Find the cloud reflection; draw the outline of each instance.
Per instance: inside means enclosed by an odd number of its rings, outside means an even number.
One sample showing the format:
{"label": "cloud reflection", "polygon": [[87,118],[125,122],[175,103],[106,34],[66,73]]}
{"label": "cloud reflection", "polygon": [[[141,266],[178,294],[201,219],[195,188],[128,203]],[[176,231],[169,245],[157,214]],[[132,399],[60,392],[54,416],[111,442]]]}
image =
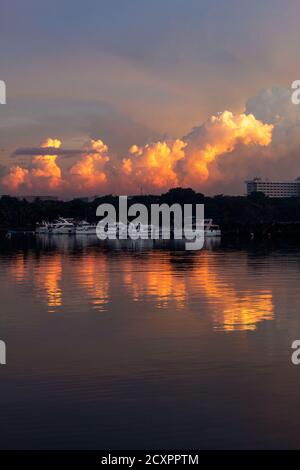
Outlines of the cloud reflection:
{"label": "cloud reflection", "polygon": [[[183,312],[209,321],[213,328],[226,331],[254,331],[260,322],[274,320],[274,307],[272,289],[265,287],[261,288],[258,280],[250,276],[247,255],[243,253],[237,263],[231,266],[229,258],[219,252],[205,250],[193,255],[181,252],[176,253],[164,250],[137,253],[120,251],[115,253],[85,246],[82,251],[76,251],[74,255],[66,252],[65,240],[61,246],[65,249],[55,251],[50,254],[42,253],[38,259],[30,255],[19,254],[11,259],[10,272],[19,284],[29,285],[36,292],[36,296],[46,301],[49,312],[86,306],[101,312],[106,312],[115,308],[115,302],[121,301],[122,308],[130,312],[132,302],[153,306],[154,311],[167,310],[171,313],[175,311]],[[74,239],[70,246],[73,250],[76,245]],[[50,245],[55,242],[52,238]]]}

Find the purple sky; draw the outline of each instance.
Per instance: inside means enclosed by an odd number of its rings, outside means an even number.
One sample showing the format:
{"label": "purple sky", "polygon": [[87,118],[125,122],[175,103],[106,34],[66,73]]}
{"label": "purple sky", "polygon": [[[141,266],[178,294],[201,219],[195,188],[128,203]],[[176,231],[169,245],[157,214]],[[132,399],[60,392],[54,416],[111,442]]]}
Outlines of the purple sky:
{"label": "purple sky", "polygon": [[[273,87],[289,88],[292,81],[300,77],[298,49],[300,5],[298,1],[268,0],[226,0],[158,0],[97,0],[50,0],[43,2],[36,0],[2,0],[0,22],[0,78],[7,83],[7,105],[0,107],[0,172],[4,173],[6,167],[17,162],[11,156],[17,148],[36,147],[49,136],[61,139],[65,148],[78,149],[90,139],[102,139],[119,159],[126,157],[131,144],[143,145],[161,139],[182,138],[195,126],[200,126],[210,115],[229,110],[235,113],[243,112],[248,99],[259,94],[261,89]],[[294,177],[295,167],[288,166],[285,177]],[[239,175],[231,189],[238,192],[242,189],[238,182]],[[24,155],[16,160],[23,165],[30,160]],[[273,169],[264,163],[262,171],[273,173]],[[62,167],[69,165],[72,157],[61,161]],[[282,174],[281,162],[275,172]],[[250,166],[249,177],[257,170]],[[287,149],[288,157],[297,150]],[[213,185],[209,190],[219,192]],[[225,182],[223,191],[229,191]]]}

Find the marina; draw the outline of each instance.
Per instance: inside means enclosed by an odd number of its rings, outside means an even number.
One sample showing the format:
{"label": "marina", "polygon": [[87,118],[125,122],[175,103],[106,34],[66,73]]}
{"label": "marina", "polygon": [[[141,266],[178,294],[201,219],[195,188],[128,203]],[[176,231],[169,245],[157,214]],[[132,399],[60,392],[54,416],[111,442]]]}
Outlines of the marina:
{"label": "marina", "polygon": [[[176,230],[163,226],[158,227],[151,225],[145,225],[128,221],[127,225],[121,222],[115,222],[107,225],[107,238],[139,238],[146,239],[151,238],[156,239],[187,238],[191,239],[193,236],[197,236],[196,232],[198,227],[198,233],[203,231],[205,237],[221,237],[221,231],[219,225],[213,223],[213,219],[205,219],[203,226],[197,226],[196,223],[191,224],[191,231],[184,228],[181,232],[179,238],[176,234]],[[52,222],[45,222],[37,223],[35,233],[38,235],[97,235],[97,225],[83,220],[78,221],[68,218],[59,217],[58,219]]]}

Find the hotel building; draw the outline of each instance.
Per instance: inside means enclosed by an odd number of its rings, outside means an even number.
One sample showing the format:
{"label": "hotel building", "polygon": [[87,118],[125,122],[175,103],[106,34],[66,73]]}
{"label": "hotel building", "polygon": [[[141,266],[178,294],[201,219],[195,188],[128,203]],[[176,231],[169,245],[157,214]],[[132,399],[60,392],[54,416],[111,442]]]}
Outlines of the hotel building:
{"label": "hotel building", "polygon": [[247,190],[247,195],[257,192],[262,192],[267,196],[271,198],[279,198],[300,197],[300,178],[297,178],[295,181],[287,182],[270,181],[267,179],[263,179],[257,177],[251,180],[245,181]]}

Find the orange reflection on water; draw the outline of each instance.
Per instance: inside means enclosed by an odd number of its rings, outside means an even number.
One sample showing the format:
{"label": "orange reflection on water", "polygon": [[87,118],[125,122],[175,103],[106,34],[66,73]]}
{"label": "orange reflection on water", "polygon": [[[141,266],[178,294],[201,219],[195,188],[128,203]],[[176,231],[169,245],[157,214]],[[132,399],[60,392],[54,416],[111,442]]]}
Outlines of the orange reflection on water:
{"label": "orange reflection on water", "polygon": [[62,299],[62,290],[61,286],[62,270],[62,254],[57,252],[48,257],[48,256],[42,258],[37,264],[34,271],[34,279],[37,286],[42,295],[46,297],[47,303],[50,310],[48,311],[54,311],[54,308],[63,306]]}
{"label": "orange reflection on water", "polygon": [[137,264],[136,260],[130,258],[126,258],[126,262],[122,263],[124,271],[124,283],[127,287],[134,301],[145,300],[150,297],[155,300],[157,308],[166,308],[172,301],[178,309],[184,308],[186,304],[187,290],[184,277],[173,272],[168,257],[159,253],[152,253],[151,256],[144,259],[142,264]]}
{"label": "orange reflection on water", "polygon": [[101,254],[93,253],[88,253],[74,261],[74,271],[76,274],[76,279],[80,286],[87,294],[89,299],[96,309],[103,311],[105,306],[109,300],[109,276],[107,262],[107,258]]}
{"label": "orange reflection on water", "polygon": [[10,271],[12,275],[13,275],[17,282],[22,282],[26,279],[26,275],[27,269],[26,261],[23,254],[19,254],[14,258],[14,262],[10,265]]}
{"label": "orange reflection on water", "polygon": [[[251,288],[238,290],[232,282],[228,281],[228,265],[223,272],[224,266],[219,261],[218,254],[204,251],[197,254],[193,264],[186,267],[184,271],[176,271],[176,267],[171,262],[170,253],[153,253],[148,257],[144,258],[142,264],[137,264],[136,260],[127,257],[124,269],[124,261],[121,266],[124,270],[124,283],[127,287],[134,301],[144,301],[152,298],[156,303],[156,308],[169,308],[173,304],[176,309],[190,309],[189,300],[193,298],[194,303],[200,305],[202,301],[212,308],[212,320],[215,327],[226,331],[247,330],[255,330],[259,322],[274,319],[274,310],[272,293],[270,289],[258,289],[255,285]],[[240,273],[239,269],[246,270],[247,266],[242,264],[237,271],[237,281]]]}
{"label": "orange reflection on water", "polygon": [[223,315],[223,328],[228,331],[239,330],[255,330],[258,322],[269,320],[273,320],[274,316],[274,309],[272,299],[272,295],[270,291],[261,291],[261,292],[235,299],[230,308],[224,308]]}
{"label": "orange reflection on water", "polygon": [[[274,320],[274,310],[272,293],[270,289],[257,290],[257,288],[239,293],[235,287],[222,279],[221,273],[218,273],[215,267],[216,262],[215,258],[219,254],[203,252],[199,259],[199,263],[195,271],[195,275],[199,278],[199,284],[204,291],[210,302],[213,300],[215,306],[213,316],[214,322],[218,328],[228,331],[241,330],[255,330],[258,323],[267,320]],[[222,270],[222,263],[218,269]]]}
{"label": "orange reflection on water", "polygon": [[[203,316],[209,314],[214,327],[226,331],[255,330],[259,322],[274,319],[274,309],[272,291],[266,287],[262,289],[254,277],[248,276],[247,255],[240,255],[238,262],[232,265],[232,255],[228,256],[203,250],[192,257],[184,253],[175,257],[169,252],[153,251],[140,257],[132,255],[123,255],[117,260],[100,251],[88,251],[75,257],[57,252],[43,256],[37,260],[33,258],[26,258],[21,254],[15,257],[10,267],[11,272],[18,282],[27,283],[32,279],[38,290],[46,300],[50,311],[63,305],[62,278],[63,270],[67,290],[66,301],[72,303],[74,291],[73,286],[77,286],[84,292],[89,303],[98,310],[103,312],[116,293],[110,291],[110,283],[118,289],[125,288],[131,299],[137,302],[154,302],[156,309],[171,309],[193,311],[201,309]],[[85,298],[75,293],[75,300],[82,304]],[[126,304],[126,293],[120,290]]]}

